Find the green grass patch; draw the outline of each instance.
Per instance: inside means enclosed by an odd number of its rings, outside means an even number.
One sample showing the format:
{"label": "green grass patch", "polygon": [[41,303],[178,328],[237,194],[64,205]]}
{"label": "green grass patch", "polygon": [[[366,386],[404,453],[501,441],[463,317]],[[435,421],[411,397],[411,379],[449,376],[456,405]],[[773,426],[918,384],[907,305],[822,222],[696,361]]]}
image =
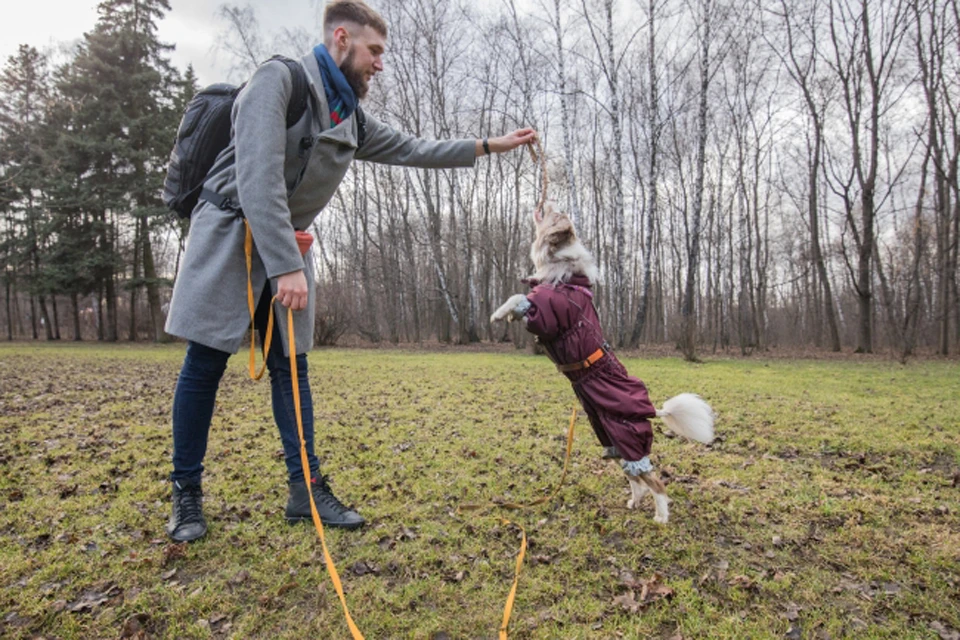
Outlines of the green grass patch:
{"label": "green grass patch", "polygon": [[[617,465],[603,460],[587,420],[579,418],[568,483],[552,503],[503,515],[525,526],[530,544],[511,623],[511,638],[946,638],[960,628],[960,402],[960,370],[955,362],[920,362],[904,366],[880,362],[716,360],[693,366],[676,359],[625,359],[628,369],[646,382],[656,405],[680,391],[700,392],[718,412],[718,442],[708,447],[657,434],[653,456],[673,499],[670,525],[654,524],[652,501],[628,511],[629,488]],[[233,358],[221,386],[205,464],[207,537],[176,554],[162,530],[169,514],[170,407],[183,347],[2,345],[0,352],[0,637],[117,638],[141,628],[149,638],[348,638],[347,630],[312,527],[284,524],[285,473],[266,383],[247,380],[244,356]],[[326,532],[352,614],[366,638],[495,638],[512,578],[520,531],[492,517],[456,513],[461,502],[526,501],[548,494],[561,475],[567,421],[575,400],[568,384],[542,355],[319,350],[310,355],[319,455],[339,497],[358,508],[370,524],[357,532]]]}

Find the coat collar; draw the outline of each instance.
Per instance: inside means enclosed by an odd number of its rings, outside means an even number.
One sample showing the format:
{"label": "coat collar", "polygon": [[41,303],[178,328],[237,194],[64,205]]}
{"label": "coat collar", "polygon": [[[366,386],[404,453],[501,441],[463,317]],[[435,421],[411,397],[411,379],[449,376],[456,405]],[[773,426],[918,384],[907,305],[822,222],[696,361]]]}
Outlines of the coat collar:
{"label": "coat collar", "polygon": [[307,71],[308,84],[320,117],[321,127],[320,137],[347,146],[357,147],[357,140],[353,115],[334,127],[330,114],[319,66],[315,56],[312,51],[301,57],[301,63]]}
{"label": "coat collar", "polygon": [[[568,281],[559,285],[568,284],[578,287],[582,287],[589,290],[593,287],[590,281],[586,276],[579,274],[574,274]],[[541,281],[534,278],[528,278],[521,280],[521,282],[528,285],[532,288],[540,285]]]}
{"label": "coat collar", "polygon": [[329,106],[327,102],[319,67],[315,57],[311,50],[301,58],[301,63],[304,67],[307,73],[308,85],[318,109],[321,121],[322,129],[327,130],[331,128],[332,124],[329,112]]}

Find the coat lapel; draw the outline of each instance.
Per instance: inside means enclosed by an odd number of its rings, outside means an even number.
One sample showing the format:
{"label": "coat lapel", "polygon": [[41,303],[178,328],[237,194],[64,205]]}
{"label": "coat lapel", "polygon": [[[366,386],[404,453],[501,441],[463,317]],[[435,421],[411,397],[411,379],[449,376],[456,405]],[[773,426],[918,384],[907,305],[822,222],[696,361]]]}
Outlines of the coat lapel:
{"label": "coat lapel", "polygon": [[331,128],[332,124],[329,112],[329,106],[327,102],[318,64],[312,51],[301,58],[301,63],[307,71],[307,75],[309,87],[315,99],[315,104],[320,113],[321,126],[323,130],[327,130]]}

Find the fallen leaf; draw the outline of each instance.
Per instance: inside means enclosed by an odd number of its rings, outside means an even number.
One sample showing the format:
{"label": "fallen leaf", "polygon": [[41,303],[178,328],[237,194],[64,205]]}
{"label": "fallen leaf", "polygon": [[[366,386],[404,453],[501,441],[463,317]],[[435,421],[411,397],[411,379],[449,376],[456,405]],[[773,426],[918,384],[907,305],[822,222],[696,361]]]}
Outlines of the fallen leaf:
{"label": "fallen leaf", "polygon": [[935,621],[930,624],[930,629],[938,634],[940,640],[960,640],[960,632],[946,626],[939,621]]}
{"label": "fallen leaf", "polygon": [[78,599],[73,602],[68,604],[67,607],[71,612],[78,613],[89,612],[98,607],[109,602],[113,598],[123,593],[118,586],[108,583],[102,586],[85,590]]}
{"label": "fallen leaf", "polygon": [[146,623],[150,618],[149,614],[141,613],[137,613],[128,617],[123,624],[120,635],[121,640],[129,639],[142,640],[147,640],[148,636],[144,627]]}
{"label": "fallen leaf", "polygon": [[372,563],[368,563],[364,561],[359,561],[350,566],[350,570],[357,576],[362,576],[368,574],[379,575],[380,571],[379,567]]}
{"label": "fallen leaf", "polygon": [[614,605],[619,606],[635,614],[640,608],[640,603],[635,599],[635,595],[633,591],[628,591],[628,592],[614,598],[613,603]]}
{"label": "fallen leaf", "polygon": [[755,581],[744,575],[736,575],[730,579],[728,583],[730,586],[737,587],[747,590],[753,590],[758,589]]}
{"label": "fallen leaf", "polygon": [[663,584],[663,576],[656,572],[653,577],[647,580],[643,579],[639,580],[642,585],[640,599],[641,603],[645,606],[659,599],[672,597],[674,593],[673,589]]}
{"label": "fallen leaf", "polygon": [[176,543],[165,545],[163,552],[163,559],[160,566],[165,566],[170,562],[178,558],[184,558],[187,554],[187,542],[183,542],[181,543]]}
{"label": "fallen leaf", "polygon": [[242,570],[228,580],[232,585],[239,585],[247,581],[250,576],[249,572],[245,570]]}

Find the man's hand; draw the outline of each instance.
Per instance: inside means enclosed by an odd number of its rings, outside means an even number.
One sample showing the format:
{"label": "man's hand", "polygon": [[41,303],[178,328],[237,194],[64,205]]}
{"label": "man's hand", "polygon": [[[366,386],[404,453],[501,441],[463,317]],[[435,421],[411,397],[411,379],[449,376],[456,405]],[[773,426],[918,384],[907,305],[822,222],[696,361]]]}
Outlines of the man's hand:
{"label": "man's hand", "polygon": [[303,269],[279,276],[277,280],[277,300],[282,305],[296,311],[306,308],[308,300],[308,292],[307,281]]}
{"label": "man's hand", "polygon": [[509,322],[523,317],[530,306],[530,302],[524,294],[515,294],[508,299],[505,303],[492,314],[490,319],[491,323],[505,319]]}
{"label": "man's hand", "polygon": [[[523,128],[502,136],[488,139],[488,145],[491,153],[501,153],[510,151],[522,145],[533,142],[538,136],[537,132],[531,128]],[[478,156],[485,155],[485,151],[482,145],[482,140],[478,140],[476,146]]]}

